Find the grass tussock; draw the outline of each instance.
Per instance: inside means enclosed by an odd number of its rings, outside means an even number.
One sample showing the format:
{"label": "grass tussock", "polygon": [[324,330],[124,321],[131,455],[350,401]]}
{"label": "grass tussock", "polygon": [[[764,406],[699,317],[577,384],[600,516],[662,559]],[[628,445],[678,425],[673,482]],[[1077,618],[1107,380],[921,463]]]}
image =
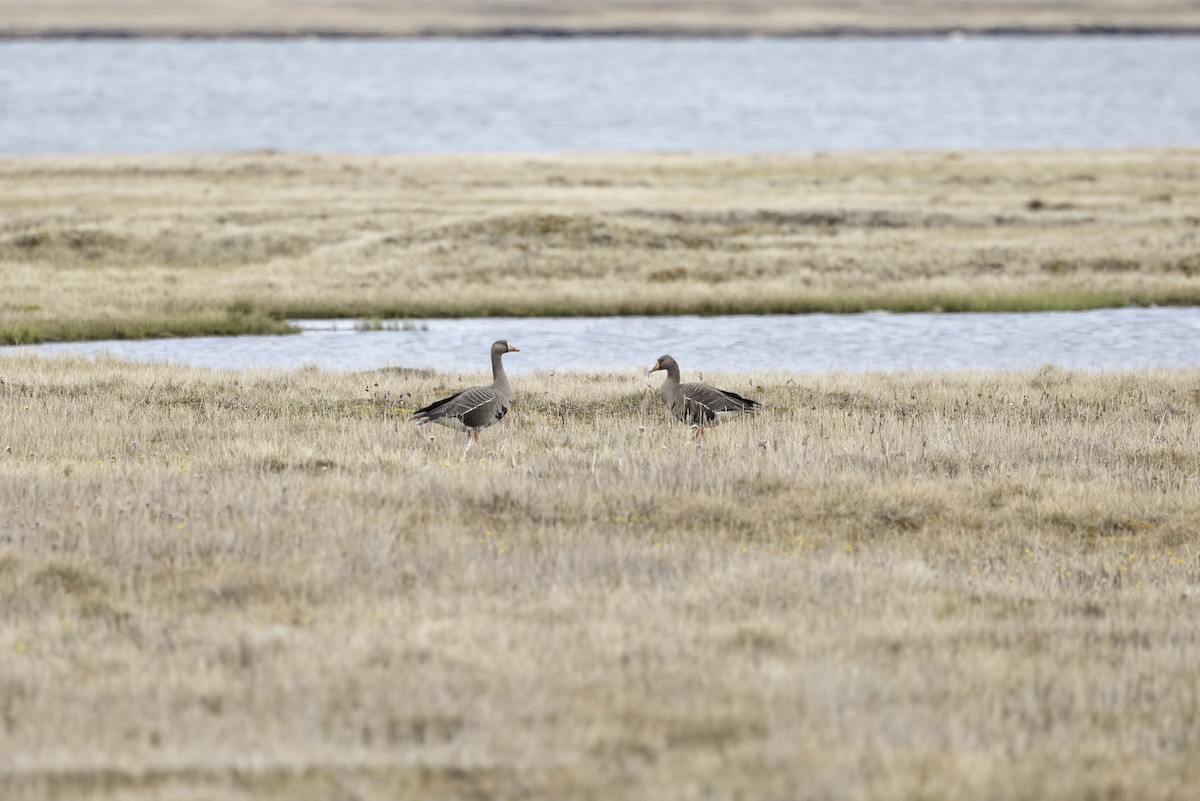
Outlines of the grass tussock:
{"label": "grass tussock", "polygon": [[36,158],[0,160],[0,343],[82,338],[281,331],[287,318],[357,317],[372,320],[448,316],[774,313],[890,311],[1025,311],[1200,302],[1200,269],[1194,241],[1200,222],[1200,150],[857,154],[373,157],[280,155]]}
{"label": "grass tussock", "polygon": [[452,430],[411,425],[410,409],[477,376],[394,370],[352,375],[315,370],[231,372],[21,355],[0,361],[0,749],[4,798],[279,798],[680,797],[1169,798],[1198,783],[1200,640],[1194,623],[1200,572],[1194,524],[1200,517],[1200,375],[1193,371],[1091,374],[1054,369],[1015,373],[830,375],[732,374],[710,379],[763,401],[764,413],[710,431],[704,451],[662,410],[644,377],[602,374],[521,377],[513,412],[470,450]]}

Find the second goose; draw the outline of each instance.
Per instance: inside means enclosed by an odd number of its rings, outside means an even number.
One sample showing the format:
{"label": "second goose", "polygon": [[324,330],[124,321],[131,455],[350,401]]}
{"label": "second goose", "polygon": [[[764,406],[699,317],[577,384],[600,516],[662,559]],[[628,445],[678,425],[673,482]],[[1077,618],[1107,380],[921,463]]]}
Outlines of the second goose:
{"label": "second goose", "polygon": [[671,355],[662,355],[651,367],[649,372],[666,371],[668,377],[660,389],[660,395],[665,405],[676,418],[697,428],[695,436],[702,437],[706,427],[715,425],[743,414],[752,414],[761,409],[761,405],[755,401],[726,390],[722,390],[702,383],[680,383],[680,367]]}
{"label": "second goose", "polygon": [[491,385],[471,387],[413,412],[413,417],[419,426],[434,422],[466,433],[472,441],[478,441],[478,431],[499,421],[508,413],[513,397],[513,389],[504,370],[501,358],[506,353],[520,351],[505,340],[498,340],[491,346],[491,360],[494,379]]}

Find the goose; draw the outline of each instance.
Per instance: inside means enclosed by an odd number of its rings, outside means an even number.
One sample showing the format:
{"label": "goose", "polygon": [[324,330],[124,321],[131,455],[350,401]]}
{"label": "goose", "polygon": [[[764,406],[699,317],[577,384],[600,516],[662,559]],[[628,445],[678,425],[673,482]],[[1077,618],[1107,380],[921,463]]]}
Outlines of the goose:
{"label": "goose", "polygon": [[513,397],[513,389],[505,372],[501,359],[504,353],[519,352],[518,348],[503,340],[498,340],[491,345],[491,361],[494,380],[490,385],[471,387],[413,412],[413,417],[419,426],[434,422],[459,431],[465,431],[470,441],[477,442],[479,431],[501,420],[508,413]]}
{"label": "goose", "polygon": [[705,428],[744,414],[754,414],[762,408],[760,404],[729,391],[723,390],[701,383],[680,383],[680,367],[671,355],[662,355],[650,368],[648,372],[667,371],[667,377],[660,390],[660,395],[667,408],[676,418],[696,428],[695,437],[703,437]]}

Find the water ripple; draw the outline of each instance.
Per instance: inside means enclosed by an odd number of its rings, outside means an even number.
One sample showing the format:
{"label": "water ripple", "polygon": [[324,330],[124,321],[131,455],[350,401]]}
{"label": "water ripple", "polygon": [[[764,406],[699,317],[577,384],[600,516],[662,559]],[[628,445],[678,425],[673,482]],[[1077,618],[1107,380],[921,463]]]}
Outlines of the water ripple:
{"label": "water ripple", "polygon": [[769,151],[943,148],[1142,147],[1200,144],[1200,37],[945,37],[750,39],[663,39],[649,38],[341,40],[0,40],[0,154],[281,150],[371,153],[486,151]]}
{"label": "water ripple", "polygon": [[776,369],[803,372],[921,369],[935,370],[1027,368],[1048,364],[1089,370],[1200,366],[1200,308],[1183,308],[1128,308],[1075,312],[1028,313],[803,315],[568,318],[490,318],[411,321],[400,330],[365,330],[354,320],[296,321],[303,333],[293,336],[206,337],[183,339],[67,343],[0,349],[4,352],[110,354],[122,359],[224,368],[317,366],[337,370],[364,370],[390,366],[429,367],[447,370],[482,370],[487,368],[487,348],[494,339],[506,338],[522,349],[505,362],[513,372],[598,369],[619,370],[642,368],[664,353],[673,354],[687,370],[745,370]]}

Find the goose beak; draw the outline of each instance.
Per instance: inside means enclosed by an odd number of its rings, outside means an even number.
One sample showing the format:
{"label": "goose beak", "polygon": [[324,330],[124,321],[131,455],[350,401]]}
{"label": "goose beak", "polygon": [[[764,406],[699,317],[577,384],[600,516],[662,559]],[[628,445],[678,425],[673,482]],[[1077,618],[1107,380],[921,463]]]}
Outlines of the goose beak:
{"label": "goose beak", "polygon": [[506,352],[520,352],[519,348],[516,347],[510,344],[509,346],[508,344],[508,351]]}
{"label": "goose beak", "polygon": [[659,361],[656,360],[652,365],[648,368],[647,373],[648,374],[652,373],[661,369],[660,366]]}

